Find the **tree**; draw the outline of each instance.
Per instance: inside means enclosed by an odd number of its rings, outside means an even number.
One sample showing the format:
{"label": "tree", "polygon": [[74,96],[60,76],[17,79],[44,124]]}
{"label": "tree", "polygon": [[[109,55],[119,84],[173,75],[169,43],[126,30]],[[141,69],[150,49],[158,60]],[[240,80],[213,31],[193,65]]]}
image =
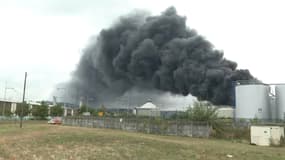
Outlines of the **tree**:
{"label": "tree", "polygon": [[25,101],[23,105],[23,103],[17,103],[17,105],[15,113],[16,115],[21,116],[22,108],[23,106],[23,116],[28,116],[29,112],[30,114],[29,106]]}
{"label": "tree", "polygon": [[213,130],[215,130],[216,134],[222,134],[220,133],[224,130],[223,129],[220,122],[218,120],[217,112],[217,108],[212,105],[211,103],[207,102],[195,102],[192,108],[190,106],[189,108],[184,116],[193,121],[206,122],[210,125],[212,126]]}
{"label": "tree", "polygon": [[64,108],[62,106],[58,105],[55,106],[50,108],[50,116],[62,116],[64,112]]}
{"label": "tree", "polygon": [[106,109],[104,105],[102,104],[100,108],[99,107],[99,112],[106,112]]}
{"label": "tree", "polygon": [[41,105],[37,106],[33,106],[32,110],[31,111],[33,116],[37,117],[41,119],[46,119],[46,118],[48,115],[48,105],[47,105],[43,102],[42,101]]}
{"label": "tree", "polygon": [[85,112],[89,112],[91,116],[92,115],[95,115],[96,111],[96,110],[85,105],[83,105],[79,108],[78,112],[79,114],[83,114]]}
{"label": "tree", "polygon": [[195,102],[193,106],[194,107],[189,107],[189,108],[186,112],[186,117],[193,121],[202,121],[211,123],[217,120],[218,119],[217,114],[217,108],[213,107],[210,103],[206,102]]}
{"label": "tree", "polygon": [[12,114],[11,109],[12,105],[11,103],[9,107],[8,103],[5,102],[3,102],[7,104],[6,105],[4,108],[2,105],[1,114],[0,112],[1,116],[3,113],[3,116],[11,116]]}
{"label": "tree", "polygon": [[82,113],[87,112],[87,106],[86,105],[82,105],[79,109],[78,113],[80,114],[84,114]]}

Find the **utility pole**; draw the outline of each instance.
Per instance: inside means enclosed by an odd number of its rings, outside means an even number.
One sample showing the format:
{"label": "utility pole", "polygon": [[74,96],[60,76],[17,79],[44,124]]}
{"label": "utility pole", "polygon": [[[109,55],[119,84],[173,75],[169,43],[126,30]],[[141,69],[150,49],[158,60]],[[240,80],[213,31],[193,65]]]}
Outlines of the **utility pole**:
{"label": "utility pole", "polygon": [[23,92],[23,96],[21,109],[20,124],[20,128],[22,128],[23,114],[23,110],[25,102],[25,96],[26,84],[27,72],[25,72],[24,87]]}

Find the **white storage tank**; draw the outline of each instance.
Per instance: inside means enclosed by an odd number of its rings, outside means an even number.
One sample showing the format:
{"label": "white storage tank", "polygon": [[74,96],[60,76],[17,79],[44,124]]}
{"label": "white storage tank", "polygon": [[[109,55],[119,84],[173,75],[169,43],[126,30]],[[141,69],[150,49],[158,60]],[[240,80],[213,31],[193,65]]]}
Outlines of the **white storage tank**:
{"label": "white storage tank", "polygon": [[285,84],[278,84],[280,85],[276,85],[275,88],[276,103],[277,109],[277,113],[278,113],[277,115],[278,119],[284,120],[285,118]]}
{"label": "white storage tank", "polygon": [[270,115],[269,108],[270,104],[269,95],[270,88],[268,85],[260,84],[247,84],[245,85],[237,85],[235,89],[236,104],[235,117],[235,118],[240,119],[252,119],[256,118],[259,119],[266,120],[270,119]]}
{"label": "white storage tank", "polygon": [[274,123],[277,119],[278,121],[278,116],[276,102],[276,98],[277,97],[273,96],[268,97],[270,98],[270,111],[271,115],[270,113],[271,121],[272,119]]}

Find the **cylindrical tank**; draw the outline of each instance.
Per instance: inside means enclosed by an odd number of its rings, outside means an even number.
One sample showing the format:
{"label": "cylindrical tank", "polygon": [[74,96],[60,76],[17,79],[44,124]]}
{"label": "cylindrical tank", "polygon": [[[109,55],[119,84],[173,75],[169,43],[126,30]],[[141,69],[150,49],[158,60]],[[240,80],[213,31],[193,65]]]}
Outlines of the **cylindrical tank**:
{"label": "cylindrical tank", "polygon": [[258,84],[248,84],[246,85],[237,85],[235,89],[236,104],[236,108],[235,117],[238,119],[252,119],[256,118],[259,119],[266,120],[270,119],[269,106],[270,105],[269,98],[269,94],[270,88],[268,85]]}
{"label": "cylindrical tank", "polygon": [[278,113],[277,115],[278,119],[284,120],[285,118],[285,84],[278,84],[280,85],[276,85],[275,88],[276,103],[277,109],[277,113]]}
{"label": "cylindrical tank", "polygon": [[270,115],[271,119],[273,122],[278,119],[278,117],[277,113],[278,115],[277,111],[276,100],[275,96],[271,96],[269,97],[270,101],[270,111],[268,112],[272,113]]}

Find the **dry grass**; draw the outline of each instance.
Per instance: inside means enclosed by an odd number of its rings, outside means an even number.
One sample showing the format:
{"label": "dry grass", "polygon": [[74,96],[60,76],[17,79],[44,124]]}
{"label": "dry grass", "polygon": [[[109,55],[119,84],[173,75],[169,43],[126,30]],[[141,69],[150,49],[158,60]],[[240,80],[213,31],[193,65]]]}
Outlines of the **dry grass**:
{"label": "dry grass", "polygon": [[[263,147],[253,146],[243,143],[235,143],[230,141],[210,139],[203,139],[183,137],[165,136],[161,136],[127,132],[115,130],[87,128],[70,127],[66,126],[57,126],[35,123],[32,124],[24,124],[24,129],[19,129],[17,124],[0,124],[0,160],[5,159],[28,160],[38,159],[71,160],[91,159],[102,160],[161,160],[181,160],[185,159],[210,160],[223,160],[227,159],[240,160],[244,159],[247,160],[285,160],[285,148],[277,147]],[[228,154],[233,155],[233,158],[226,157]]]}

